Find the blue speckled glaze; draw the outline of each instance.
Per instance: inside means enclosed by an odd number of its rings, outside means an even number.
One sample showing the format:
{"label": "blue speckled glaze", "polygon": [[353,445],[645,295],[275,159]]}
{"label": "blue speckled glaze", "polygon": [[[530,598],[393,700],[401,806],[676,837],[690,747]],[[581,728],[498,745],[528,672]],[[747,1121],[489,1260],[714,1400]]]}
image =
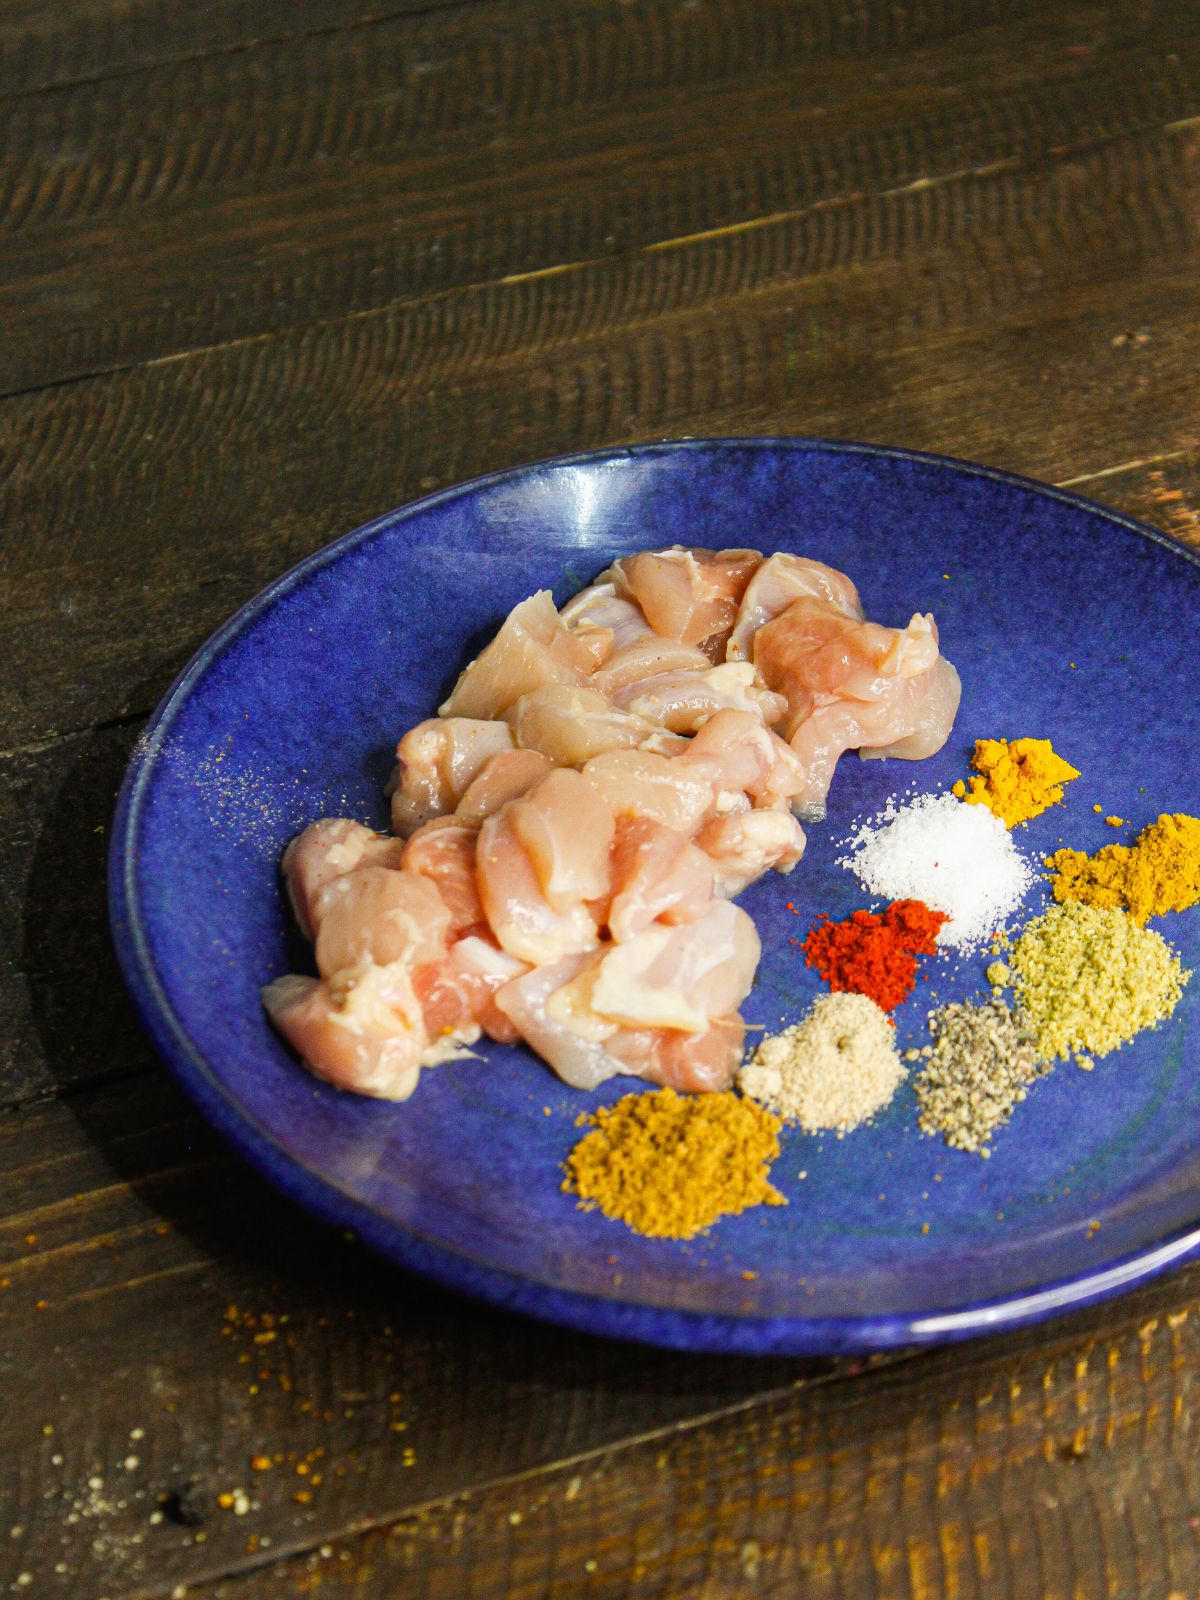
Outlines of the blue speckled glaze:
{"label": "blue speckled glaze", "polygon": [[[963,774],[976,736],[1046,736],[1084,772],[1065,804],[1016,832],[1018,846],[1036,859],[1062,839],[1084,849],[1128,838],[1163,810],[1198,811],[1194,752],[1200,744],[1200,682],[1191,623],[1200,601],[1200,562],[1170,540],[1071,496],[971,466],[905,452],[794,439],[671,442],[564,459],[486,478],[387,515],[309,559],[244,609],[192,661],[154,715],[125,781],[111,847],[111,912],[118,953],[140,1011],[163,1056],[214,1123],[283,1190],[405,1265],[493,1302],[597,1332],[691,1349],[815,1353],[934,1342],[1028,1321],[1110,1294],[1200,1249],[1200,978],[1168,1024],[1084,1073],[1067,1064],[1037,1085],[984,1162],[919,1135],[909,1087],[873,1126],[841,1141],[788,1133],[774,1176],[790,1205],[749,1212],[690,1242],[642,1240],[560,1193],[559,1172],[579,1111],[637,1086],[619,1078],[591,1098],[569,1091],[530,1053],[484,1044],[481,1058],[428,1071],[410,1103],[394,1106],[340,1094],[311,1079],[271,1031],[259,1006],[259,985],[305,960],[287,917],[276,864],[287,839],[313,818],[338,813],[385,825],[381,788],[398,735],[434,708],[457,671],[517,600],[546,585],[562,600],[621,551],[676,542],[802,551],[852,574],[871,616],[895,625],[932,608],[965,687],[957,725],[944,752],[924,764],[843,761],[801,867],[759,883],[742,898],[763,933],[764,957],[747,1020],[773,1028],[796,1017],[819,988],[794,945],[819,910],[840,916],[866,901],[838,859],[839,841],[897,791],[944,787]],[[984,959],[939,956],[897,1019],[901,1044],[920,1043],[925,1005],[980,991]],[[1200,966],[1200,911],[1158,922],[1189,966]],[[1091,807],[1129,819],[1115,834]]]}

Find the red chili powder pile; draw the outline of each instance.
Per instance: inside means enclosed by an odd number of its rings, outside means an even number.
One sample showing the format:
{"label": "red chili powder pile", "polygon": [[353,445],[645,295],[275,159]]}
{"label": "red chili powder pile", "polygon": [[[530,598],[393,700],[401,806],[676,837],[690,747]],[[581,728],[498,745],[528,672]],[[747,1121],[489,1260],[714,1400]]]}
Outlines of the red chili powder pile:
{"label": "red chili powder pile", "polygon": [[817,970],[833,992],[850,991],[866,995],[886,1011],[891,1011],[911,993],[916,980],[918,956],[935,954],[938,930],[948,919],[946,914],[932,910],[917,899],[896,900],[880,915],[859,909],[843,922],[831,922],[826,915],[811,931],[804,942],[806,965]]}

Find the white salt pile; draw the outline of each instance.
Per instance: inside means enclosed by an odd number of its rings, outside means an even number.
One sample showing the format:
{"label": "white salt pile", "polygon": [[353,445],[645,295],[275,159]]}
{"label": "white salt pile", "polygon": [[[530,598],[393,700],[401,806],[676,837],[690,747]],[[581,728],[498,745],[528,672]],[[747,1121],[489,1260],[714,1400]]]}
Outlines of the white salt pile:
{"label": "white salt pile", "polygon": [[940,931],[938,942],[965,951],[975,950],[1004,925],[1034,882],[1034,871],[1017,851],[1003,822],[984,806],[964,804],[949,793],[921,796],[903,805],[891,800],[883,813],[847,840],[851,853],[838,861],[853,871],[871,893],[892,900],[914,897],[951,918]]}

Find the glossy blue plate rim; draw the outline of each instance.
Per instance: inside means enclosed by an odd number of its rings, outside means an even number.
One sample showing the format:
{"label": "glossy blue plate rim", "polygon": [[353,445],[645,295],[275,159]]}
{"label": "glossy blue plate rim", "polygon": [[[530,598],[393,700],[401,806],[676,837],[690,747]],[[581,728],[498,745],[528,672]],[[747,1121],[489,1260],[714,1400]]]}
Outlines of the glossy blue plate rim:
{"label": "glossy blue plate rim", "polygon": [[140,915],[137,875],[140,810],[155,755],[194,689],[225,649],[262,611],[330,562],[399,522],[440,504],[542,470],[620,462],[683,452],[775,450],[883,458],[946,469],[1059,501],[1144,538],[1200,569],[1200,556],[1175,538],[1087,498],[1027,477],[936,453],[870,443],[781,435],[739,435],[666,439],[551,457],[485,474],[407,503],[352,530],[295,564],[245,604],[195,652],[167,690],[144,728],[117,799],[108,854],[108,899],[111,931],[118,962],[141,1022],[166,1065],[215,1129],[277,1188],[332,1226],[350,1230],[366,1244],[400,1266],[470,1297],[579,1331],[686,1351],[752,1355],[847,1355],[952,1342],[1033,1324],[1108,1299],[1200,1254],[1200,1206],[1196,1223],[1100,1267],[1054,1280],[1029,1292],[964,1304],[929,1316],[916,1313],[821,1317],[769,1317],[724,1313],[711,1316],[568,1290],[498,1269],[381,1217],[282,1148],[220,1084],[174,1012],[156,971]]}

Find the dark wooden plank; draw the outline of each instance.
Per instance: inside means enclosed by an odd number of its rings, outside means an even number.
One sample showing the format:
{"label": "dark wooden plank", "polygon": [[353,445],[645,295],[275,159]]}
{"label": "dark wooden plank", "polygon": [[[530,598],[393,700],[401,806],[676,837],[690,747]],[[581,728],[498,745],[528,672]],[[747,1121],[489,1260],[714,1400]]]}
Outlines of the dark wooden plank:
{"label": "dark wooden plank", "polygon": [[287,39],[375,22],[389,15],[426,12],[463,4],[469,0],[381,0],[374,6],[355,0],[212,0],[205,5],[181,6],[169,0],[129,0],[119,8],[100,0],[7,0],[0,18],[0,95],[17,96],[120,74],[133,74],[150,67],[212,53],[261,49]]}
{"label": "dark wooden plank", "polygon": [[[0,1118],[0,1370],[8,1463],[0,1490],[0,1587],[6,1593],[31,1571],[41,1592],[86,1597],[167,1594],[173,1586],[313,1544],[438,1498],[791,1389],[835,1371],[829,1362],[690,1359],[561,1332],[458,1300],[389,1268],[289,1206],[224,1152],[170,1083],[158,1075]],[[201,1522],[183,1523],[172,1497],[189,1488]],[[217,1497],[240,1490],[248,1500],[222,1505]]]}
{"label": "dark wooden plank", "polygon": [[154,1060],[125,995],[107,931],[104,885],[108,826],[121,776],[138,731],[138,722],[53,742],[42,748],[0,758],[0,1105],[13,1106],[52,1090],[146,1070]]}
{"label": "dark wooden plank", "polygon": [[[425,489],[556,451],[674,433],[789,431],[870,438],[949,451],[1054,480],[1195,444],[1194,348],[1200,305],[1196,280],[1199,169],[1191,126],[1137,136],[1024,171],[1007,169],[904,190],[559,273],[482,286],[431,302],[341,320],[0,402],[0,450],[10,470],[0,494],[0,520],[22,536],[5,544],[0,582],[6,619],[22,621],[0,689],[0,741],[10,747],[135,713],[240,597],[334,534]],[[1146,344],[1113,345],[1124,329],[1146,329]]]}
{"label": "dark wooden plank", "polygon": [[469,1600],[618,1600],[936,1600],[1023,1600],[1027,1597],[1188,1596],[1200,1585],[1200,1472],[1193,1438],[1200,1369],[1200,1274],[1195,1268],[1116,1304],[1023,1335],[946,1351],[894,1369],[748,1406],[709,1422],[424,1507],[394,1524],[190,1592],[199,1600],[265,1600],[283,1590],[341,1600],[366,1593]]}
{"label": "dark wooden plank", "polygon": [[1006,163],[1019,164],[1195,114],[1200,107],[1200,16],[1185,4],[1161,5],[1147,23],[1105,0],[1075,0],[1064,15],[1034,8],[1017,38],[989,14],[920,52],[898,50],[881,28],[866,57],[837,58],[841,40],[824,10],[769,0],[748,31],[733,0],[699,8],[586,6],[534,8],[515,2],[296,41],[272,53],[268,80],[255,53],[224,55],[165,70],[149,82],[124,78],[33,101],[11,118],[0,180],[0,226],[8,269],[0,303],[9,331],[0,387],[9,392],[481,281],[634,250],[670,238]]}
{"label": "dark wooden plank", "polygon": [[[883,1595],[1071,1593],[1069,1561],[1090,1595],[1095,1545],[1132,1539],[1116,1593],[1160,1593],[1193,1576],[1198,1544],[1187,1522],[1200,1506],[1190,1422],[1200,1367],[1200,1267],[1169,1277],[1123,1301],[1040,1329],[910,1363],[899,1377],[866,1376],[823,1394],[812,1384],[847,1371],[827,1364],[688,1358],[571,1335],[472,1306],[405,1277],[292,1210],[225,1154],[168,1082],[157,1076],[9,1115],[0,1124],[0,1352],[10,1469],[4,1478],[0,1584],[64,1565],[72,1594],[132,1599],[298,1553],[283,1575],[296,1590],[310,1558],[333,1593],[491,1594],[569,1596],[594,1577],[600,1593],[739,1595],[745,1542],[757,1542],[764,1593]],[[1012,1581],[1030,1556],[1027,1516],[1034,1507],[1049,1564],[1036,1590]],[[203,1522],[187,1526],[158,1500],[191,1486]],[[377,1525],[375,1534],[322,1558],[320,1545]],[[1151,1545],[1156,1501],[1173,1536]]]}

